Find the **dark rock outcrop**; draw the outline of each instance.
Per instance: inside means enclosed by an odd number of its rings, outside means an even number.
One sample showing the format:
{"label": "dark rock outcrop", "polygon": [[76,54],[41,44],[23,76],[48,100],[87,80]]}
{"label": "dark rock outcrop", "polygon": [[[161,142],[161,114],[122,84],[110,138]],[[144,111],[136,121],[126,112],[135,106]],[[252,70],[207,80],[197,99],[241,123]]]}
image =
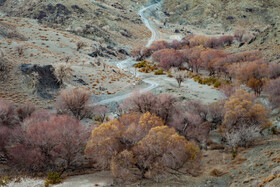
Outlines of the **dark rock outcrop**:
{"label": "dark rock outcrop", "polygon": [[19,66],[19,70],[24,74],[28,74],[29,75],[33,73],[38,73],[38,81],[39,83],[36,88],[39,95],[44,98],[48,99],[52,99],[51,93],[50,95],[47,90],[47,88],[54,90],[59,89],[60,87],[59,81],[57,79],[54,74],[54,69],[52,65],[41,66],[34,64],[36,65],[27,64],[23,64]]}
{"label": "dark rock outcrop", "polygon": [[6,0],[0,0],[0,6],[3,6],[5,4]]}

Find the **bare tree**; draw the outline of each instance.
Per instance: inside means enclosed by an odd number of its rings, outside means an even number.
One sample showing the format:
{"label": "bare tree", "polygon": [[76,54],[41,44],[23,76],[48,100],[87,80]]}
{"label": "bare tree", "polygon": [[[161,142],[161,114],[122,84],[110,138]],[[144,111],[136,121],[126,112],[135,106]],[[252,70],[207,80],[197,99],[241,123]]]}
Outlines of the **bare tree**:
{"label": "bare tree", "polygon": [[65,62],[68,63],[71,58],[70,56],[66,56],[65,58]]}
{"label": "bare tree", "polygon": [[78,51],[87,45],[82,41],[78,41],[76,44],[77,48],[77,52]]}
{"label": "bare tree", "polygon": [[260,127],[256,126],[246,126],[244,125],[237,129],[231,132],[226,133],[226,137],[225,135],[227,145],[228,145],[232,152],[236,152],[238,147],[248,147],[253,140],[259,136],[260,136]]}
{"label": "bare tree", "polygon": [[172,75],[176,80],[180,89],[181,86],[181,84],[185,79],[186,75],[184,71],[180,71],[176,68],[173,68],[171,69]]}
{"label": "bare tree", "polygon": [[58,82],[61,84],[59,85],[64,85],[62,84],[66,81],[69,81],[73,76],[73,70],[69,65],[65,63],[62,63],[54,66],[55,69],[54,74],[58,80]]}
{"label": "bare tree", "polygon": [[58,113],[67,114],[71,115],[80,120],[86,117],[91,117],[92,113],[93,113],[92,109],[89,105],[90,99],[90,91],[89,93],[86,89],[80,88],[76,88],[72,90],[67,89],[62,91],[61,92],[57,99],[56,106]]}

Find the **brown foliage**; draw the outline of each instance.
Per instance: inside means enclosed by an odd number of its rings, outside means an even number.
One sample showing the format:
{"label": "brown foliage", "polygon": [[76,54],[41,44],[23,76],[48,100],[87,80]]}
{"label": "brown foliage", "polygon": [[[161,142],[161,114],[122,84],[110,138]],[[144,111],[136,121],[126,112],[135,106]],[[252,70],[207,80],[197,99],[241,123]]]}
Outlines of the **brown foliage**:
{"label": "brown foliage", "polygon": [[169,69],[172,67],[176,67],[180,68],[182,65],[184,61],[183,55],[182,52],[178,51],[177,51],[174,49],[164,49],[156,52],[152,55],[154,61],[159,62],[158,66],[164,69]]}
{"label": "brown foliage", "polygon": [[82,41],[78,41],[76,44],[77,48],[77,52],[78,51],[87,45]]}
{"label": "brown foliage", "polygon": [[194,165],[199,165],[200,152],[197,146],[187,141],[183,136],[179,136],[174,129],[164,126],[163,120],[150,113],[146,113],[140,116],[135,113],[130,114],[126,114],[119,118],[102,125],[92,131],[92,135],[87,145],[86,152],[87,156],[93,161],[94,165],[103,168],[110,168],[115,178],[120,182],[126,181],[130,182],[143,177],[154,178],[168,171],[168,168],[176,170],[182,167],[185,163],[194,161]]}
{"label": "brown foliage", "polygon": [[130,98],[126,99],[124,103],[121,104],[120,108],[125,111],[144,113],[149,112],[154,114],[158,116],[163,119],[166,123],[168,125],[174,124],[175,118],[178,123],[182,123],[178,120],[178,114],[179,116],[181,112],[179,103],[178,103],[176,98],[170,95],[166,94],[161,94],[157,96],[149,92],[148,92],[141,94],[137,92],[135,92]]}
{"label": "brown foliage", "polygon": [[265,87],[265,94],[266,92],[269,96],[269,98],[270,104],[271,104],[273,108],[279,108],[280,106],[280,78],[276,78],[278,79],[271,80],[270,83],[269,81]]}
{"label": "brown foliage", "polygon": [[0,126],[14,127],[15,126],[19,125],[19,119],[17,115],[15,106],[11,103],[5,100],[0,98]]}
{"label": "brown foliage", "polygon": [[90,93],[86,90],[82,88],[74,88],[76,89],[69,90],[65,90],[61,91],[61,92],[57,99],[56,106],[58,113],[60,113],[72,115],[80,120],[86,117],[90,117],[91,116],[93,111],[89,105],[90,95]]}
{"label": "brown foliage", "polygon": [[268,119],[267,112],[266,108],[260,104],[256,103],[254,103],[254,97],[245,91],[243,90],[237,90],[229,99],[225,104],[224,111],[225,109],[225,114],[223,122],[223,127],[226,132],[230,132],[235,129],[237,129],[242,126],[255,126],[261,128],[259,129],[264,129],[268,127],[269,127],[270,123]]}
{"label": "brown foliage", "polygon": [[29,103],[24,104],[20,106],[16,109],[17,114],[20,120],[21,121],[22,121],[28,117],[31,116],[31,115],[36,109],[34,105],[28,102]]}
{"label": "brown foliage", "polygon": [[63,85],[63,83],[70,80],[73,76],[73,70],[68,64],[64,63],[61,63],[54,66],[55,69],[54,74],[56,77],[60,85]]}
{"label": "brown foliage", "polygon": [[[199,155],[199,148],[192,143],[188,142],[183,136],[179,136],[174,129],[169,128],[165,126],[162,126],[151,129],[148,135],[144,138],[133,148],[133,152],[136,158],[138,166],[142,172],[145,171],[144,176],[151,178],[164,173],[167,168],[177,170],[183,166],[187,162],[191,162],[196,159]],[[188,168],[189,171],[193,168]]]}

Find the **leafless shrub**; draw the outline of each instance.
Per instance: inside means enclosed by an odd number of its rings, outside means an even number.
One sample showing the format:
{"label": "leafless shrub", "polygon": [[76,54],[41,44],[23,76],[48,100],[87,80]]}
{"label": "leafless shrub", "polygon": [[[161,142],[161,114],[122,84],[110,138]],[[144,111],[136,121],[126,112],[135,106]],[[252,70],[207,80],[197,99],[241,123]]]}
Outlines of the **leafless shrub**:
{"label": "leafless shrub", "polygon": [[32,113],[36,110],[35,106],[31,103],[29,103],[29,102],[25,104],[20,106],[16,109],[17,114],[20,120],[21,121],[22,121],[28,117],[31,116]]}
{"label": "leafless shrub", "polygon": [[57,79],[61,86],[62,84],[63,86],[63,83],[70,80],[73,76],[73,69],[70,67],[71,66],[65,63],[61,63],[59,64],[54,66],[55,69],[54,74],[55,75]]}
{"label": "leafless shrub", "polygon": [[244,29],[238,29],[234,31],[234,36],[237,41],[242,42],[242,39],[246,32]]}
{"label": "leafless shrub", "polygon": [[235,150],[239,147],[248,147],[253,141],[253,140],[259,136],[260,136],[260,127],[254,126],[246,126],[244,125],[239,128],[234,130],[234,131],[226,133],[226,140],[227,144],[232,151],[237,151]]}
{"label": "leafless shrub", "polygon": [[176,68],[172,68],[171,71],[172,75],[176,80],[180,89],[181,85],[181,83],[185,80],[186,76],[186,73],[183,71],[181,71]]}
{"label": "leafless shrub", "polygon": [[65,58],[65,62],[68,63],[71,58],[70,56],[66,56]]}
{"label": "leafless shrub", "polygon": [[11,103],[1,98],[0,99],[0,126],[4,126],[11,127],[15,126],[19,124],[19,120],[17,115],[16,112],[15,106]]}
{"label": "leafless shrub", "polygon": [[15,50],[19,56],[22,56],[24,53],[24,46],[22,45],[17,45],[16,47],[15,45]]}
{"label": "leafless shrub", "polygon": [[69,89],[61,91],[61,92],[57,99],[56,106],[57,112],[59,113],[72,115],[80,120],[86,117],[91,117],[92,113],[92,109],[91,108],[88,104],[89,104],[90,96],[90,92],[83,88],[74,88],[76,89],[69,90]]}
{"label": "leafless shrub", "polygon": [[77,48],[77,52],[78,51],[87,45],[82,41],[78,41],[76,44]]}

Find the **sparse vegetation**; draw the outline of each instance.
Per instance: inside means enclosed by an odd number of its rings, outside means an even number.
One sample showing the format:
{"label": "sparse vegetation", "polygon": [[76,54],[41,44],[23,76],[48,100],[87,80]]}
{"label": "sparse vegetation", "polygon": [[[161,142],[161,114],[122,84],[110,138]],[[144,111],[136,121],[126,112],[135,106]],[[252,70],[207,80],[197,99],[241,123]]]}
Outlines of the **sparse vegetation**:
{"label": "sparse vegetation", "polygon": [[65,63],[61,63],[54,66],[55,69],[54,74],[56,77],[60,85],[61,85],[65,84],[63,83],[70,80],[73,76],[73,69],[70,67],[71,66]]}
{"label": "sparse vegetation", "polygon": [[93,107],[92,109],[89,105],[90,97],[90,93],[86,90],[82,88],[74,88],[76,89],[69,90],[69,89],[61,91],[61,92],[57,100],[56,107],[57,111],[60,113],[72,115],[76,118],[81,120],[83,118],[92,116],[93,112]]}
{"label": "sparse vegetation", "polygon": [[77,48],[77,52],[78,51],[87,45],[82,41],[78,41],[76,44]]}

